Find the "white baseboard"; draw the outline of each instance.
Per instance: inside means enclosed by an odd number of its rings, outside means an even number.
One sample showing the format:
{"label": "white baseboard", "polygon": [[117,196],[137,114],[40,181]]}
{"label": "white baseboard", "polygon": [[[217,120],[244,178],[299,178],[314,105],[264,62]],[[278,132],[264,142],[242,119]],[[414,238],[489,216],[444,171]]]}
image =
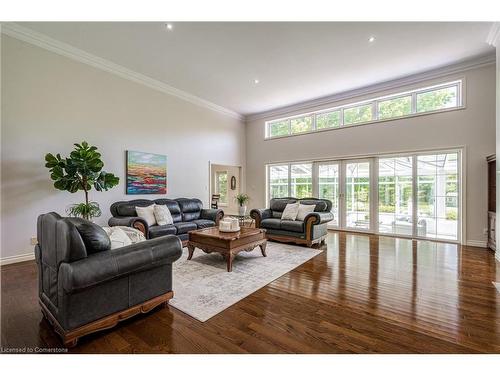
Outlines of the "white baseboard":
{"label": "white baseboard", "polygon": [[35,258],[35,256],[34,252],[30,253],[2,258],[0,258],[0,266],[16,263],[27,261],[36,259]]}
{"label": "white baseboard", "polygon": [[486,248],[487,246],[487,241],[481,240],[468,240],[466,243],[467,246],[477,247],[481,247]]}

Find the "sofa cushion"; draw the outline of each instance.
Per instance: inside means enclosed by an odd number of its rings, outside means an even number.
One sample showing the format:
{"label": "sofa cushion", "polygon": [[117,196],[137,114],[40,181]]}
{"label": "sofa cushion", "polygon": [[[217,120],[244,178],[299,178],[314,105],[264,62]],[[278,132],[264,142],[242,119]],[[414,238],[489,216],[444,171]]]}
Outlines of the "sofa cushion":
{"label": "sofa cushion", "polygon": [[149,227],[157,224],[156,219],[154,213],[154,208],[155,204],[152,204],[152,205],[145,207],[136,206],[136,210],[137,216],[145,220]]}
{"label": "sofa cushion", "polygon": [[290,198],[272,198],[270,202],[270,207],[269,207],[272,211],[276,211],[283,212],[287,204],[292,203],[296,203],[298,199]]}
{"label": "sofa cushion", "polygon": [[315,205],[315,212],[327,212],[331,210],[331,202],[327,200],[321,199],[309,199],[305,198],[307,199],[302,199],[300,200],[300,204],[307,205]]}
{"label": "sofa cushion", "polygon": [[281,219],[275,218],[269,218],[261,221],[261,224],[260,224],[262,228],[275,229],[280,229],[281,227]]}
{"label": "sofa cushion", "polygon": [[196,223],[192,222],[180,222],[178,223],[174,223],[174,225],[177,229],[177,235],[186,233],[190,231],[198,229]]}
{"label": "sofa cushion", "polygon": [[163,225],[153,226],[149,228],[149,237],[151,238],[155,238],[166,235],[174,235],[177,233],[177,229],[174,225],[170,224],[171,225]]}
{"label": "sofa cushion", "polygon": [[168,199],[162,199],[156,199],[154,202],[159,205],[166,205],[172,217],[174,223],[182,221],[181,209],[177,201]]}
{"label": "sofa cushion", "polygon": [[304,204],[300,203],[296,220],[303,221],[308,214],[314,212],[315,208],[315,205],[310,204],[312,205]]}
{"label": "sofa cushion", "polygon": [[291,203],[286,205],[285,210],[283,211],[281,219],[284,220],[296,220],[298,214],[299,208],[299,203]]}
{"label": "sofa cushion", "polygon": [[183,212],[182,216],[184,222],[190,222],[199,219],[201,214],[201,211],[198,211],[194,212],[189,212],[185,213]]}
{"label": "sofa cushion", "polygon": [[304,233],[304,223],[305,222],[301,221],[282,220],[281,223],[281,228],[279,229],[283,230],[300,233]]}
{"label": "sofa cushion", "polygon": [[198,229],[204,228],[213,227],[215,226],[215,222],[211,220],[201,219],[197,219],[199,220],[195,220],[192,222],[196,224]]}
{"label": "sofa cushion", "polygon": [[159,225],[166,225],[173,224],[173,219],[169,210],[167,206],[163,205],[155,204],[154,207],[154,214],[156,221]]}
{"label": "sofa cushion", "polygon": [[135,207],[139,206],[140,207],[146,207],[151,205],[155,202],[150,200],[144,199],[136,199],[136,200],[116,202],[117,203],[112,204],[111,208],[111,212],[114,216],[118,215],[119,216],[132,217],[137,216],[136,213]]}
{"label": "sofa cushion", "polygon": [[131,240],[127,235],[120,227],[116,226],[117,227],[103,227],[104,230],[107,234],[110,239],[111,243],[111,249],[115,249],[121,247],[127,246],[132,244]]}
{"label": "sofa cushion", "polygon": [[89,221],[85,220],[81,218],[67,218],[76,228],[82,239],[86,249],[87,254],[91,254],[111,249],[111,241],[107,234],[103,228]]}
{"label": "sofa cushion", "polygon": [[272,211],[272,217],[274,218],[281,219],[282,215],[282,211]]}
{"label": "sofa cushion", "polygon": [[176,199],[180,207],[182,214],[182,221],[186,222],[187,221],[191,221],[199,219],[200,217],[203,206],[202,202],[198,199],[195,198],[191,199],[184,198]]}

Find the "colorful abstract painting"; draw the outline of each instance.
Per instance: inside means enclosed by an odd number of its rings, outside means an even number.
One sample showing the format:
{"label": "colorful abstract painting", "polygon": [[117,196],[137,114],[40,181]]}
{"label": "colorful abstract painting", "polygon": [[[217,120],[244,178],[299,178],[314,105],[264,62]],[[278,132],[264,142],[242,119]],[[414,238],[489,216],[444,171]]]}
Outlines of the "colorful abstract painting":
{"label": "colorful abstract painting", "polygon": [[127,151],[127,194],[167,194],[167,156],[155,154],[133,151]]}

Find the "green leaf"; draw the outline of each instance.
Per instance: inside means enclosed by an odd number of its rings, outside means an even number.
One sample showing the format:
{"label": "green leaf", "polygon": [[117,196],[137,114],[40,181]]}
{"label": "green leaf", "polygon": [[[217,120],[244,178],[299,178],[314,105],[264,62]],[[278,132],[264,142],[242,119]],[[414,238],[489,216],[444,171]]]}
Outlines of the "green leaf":
{"label": "green leaf", "polygon": [[67,185],[65,180],[64,180],[61,179],[54,182],[54,187],[59,190],[67,190]]}
{"label": "green leaf", "polygon": [[81,190],[91,190],[93,185],[97,191],[107,190],[115,186],[119,183],[119,179],[111,173],[107,173],[102,170],[104,163],[101,159],[101,155],[95,146],[90,146],[85,140],[81,144],[75,143],[75,147],[70,153],[69,157],[63,159],[60,154],[54,155],[50,153],[45,155],[46,166],[49,170],[50,174],[50,178],[54,181],[54,188],[61,190],[65,190],[74,193]]}

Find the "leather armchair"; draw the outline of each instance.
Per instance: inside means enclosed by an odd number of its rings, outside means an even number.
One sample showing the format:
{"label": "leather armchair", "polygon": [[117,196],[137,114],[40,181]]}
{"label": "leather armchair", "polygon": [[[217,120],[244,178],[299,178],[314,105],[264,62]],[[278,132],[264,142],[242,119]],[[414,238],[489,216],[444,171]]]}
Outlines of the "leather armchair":
{"label": "leather armchair", "polygon": [[[332,205],[331,201],[325,199],[307,198],[303,199],[289,198],[275,198],[270,201],[270,207],[266,209],[255,209],[251,210],[250,215],[255,221],[256,227],[266,229],[266,237],[269,239],[284,242],[292,242],[309,246],[323,242],[326,237],[327,231],[327,223],[335,219],[331,211]],[[315,205],[315,211],[306,215],[303,221],[281,220],[282,213],[287,204],[298,202],[307,205]]]}
{"label": "leather armchair", "polygon": [[182,254],[181,241],[175,236],[166,236],[111,250],[110,240],[102,228],[90,222],[76,218],[63,218],[54,212],[39,216],[37,226],[38,244],[35,248],[35,255],[38,268],[39,292],[39,302],[43,313],[67,346],[75,345],[80,337],[96,331],[112,327],[122,320],[140,313],[147,312],[159,305],[166,305],[173,295],[172,288],[172,265]]}

